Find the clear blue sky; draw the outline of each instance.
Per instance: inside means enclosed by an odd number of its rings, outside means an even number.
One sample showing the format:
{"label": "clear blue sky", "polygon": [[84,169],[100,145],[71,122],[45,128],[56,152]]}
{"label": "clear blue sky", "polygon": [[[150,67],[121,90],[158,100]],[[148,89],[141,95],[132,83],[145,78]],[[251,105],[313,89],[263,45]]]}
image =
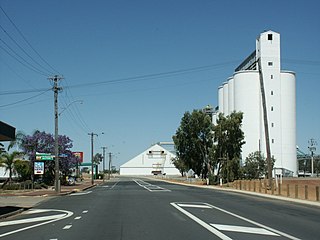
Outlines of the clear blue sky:
{"label": "clear blue sky", "polygon": [[[171,141],[185,111],[202,108],[208,104],[217,105],[217,89],[220,84],[233,74],[234,69],[255,49],[255,38],[265,30],[271,30],[281,33],[281,45],[282,69],[296,71],[297,83],[297,143],[302,150],[307,152],[308,140],[313,137],[320,144],[319,78],[320,58],[320,2],[316,0],[225,1],[211,0],[110,0],[103,1],[65,0],[46,1],[39,0],[0,0],[0,5],[31,45],[51,67],[44,63],[41,59],[24,40],[2,11],[0,10],[0,119],[31,135],[34,129],[54,133],[53,104],[53,91],[48,91],[37,97],[43,91],[15,94],[3,94],[40,89],[49,89],[52,83],[47,79],[49,75],[57,74],[65,76],[60,85],[65,89],[59,94],[60,111],[72,101],[83,100],[83,104],[73,103],[61,115],[59,121],[59,133],[69,136],[74,142],[74,151],[85,151],[85,161],[90,161],[90,132],[106,134],[95,137],[95,152],[101,152],[101,146],[107,146],[109,151],[119,153],[115,159],[115,165],[119,166],[144,150],[154,143],[161,141]],[[45,74],[28,68],[15,59],[19,57],[15,53]],[[6,43],[16,52],[7,49]],[[25,100],[17,104],[8,105],[21,100]],[[4,49],[8,50],[15,58],[9,55]],[[152,75],[142,78],[134,78],[145,75]]]}

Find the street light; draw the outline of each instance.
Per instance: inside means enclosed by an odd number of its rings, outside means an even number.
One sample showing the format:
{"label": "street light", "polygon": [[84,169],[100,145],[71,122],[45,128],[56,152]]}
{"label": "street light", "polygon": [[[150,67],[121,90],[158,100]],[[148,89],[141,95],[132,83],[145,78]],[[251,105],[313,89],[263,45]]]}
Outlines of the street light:
{"label": "street light", "polygon": [[78,103],[83,104],[83,100],[76,100],[70,103],[64,108],[63,109],[59,114],[59,117],[67,108],[68,110],[68,107],[74,103],[80,102]]}

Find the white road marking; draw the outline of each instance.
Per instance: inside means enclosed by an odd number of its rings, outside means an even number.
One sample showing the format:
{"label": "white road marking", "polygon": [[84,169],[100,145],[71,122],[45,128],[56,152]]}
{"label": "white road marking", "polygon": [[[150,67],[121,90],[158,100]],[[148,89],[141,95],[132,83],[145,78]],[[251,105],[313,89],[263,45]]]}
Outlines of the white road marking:
{"label": "white road marking", "polygon": [[67,230],[71,228],[73,226],[71,225],[66,225],[63,229],[63,230]]}
{"label": "white road marking", "polygon": [[211,209],[211,207],[206,205],[192,204],[179,204],[177,205],[181,207],[196,208],[200,208]]}
{"label": "white road marking", "polygon": [[249,219],[236,214],[232,213],[228,211],[212,205],[208,204],[205,204],[209,206],[210,206],[215,209],[237,218],[245,221],[257,226],[268,230],[273,232],[290,239],[295,240],[302,240],[300,239],[295,237],[280,231],[269,227],[265,225],[259,223]]}
{"label": "white road marking", "polygon": [[39,213],[48,212],[48,209],[31,209],[28,211],[22,213],[25,214],[34,214]]}
{"label": "white road marking", "polygon": [[85,191],[87,192],[83,192],[73,193],[69,195],[72,196],[85,195],[89,194],[93,191]]}
{"label": "white road marking", "polygon": [[212,233],[218,237],[223,240],[233,240],[221,232],[211,226],[205,222],[193,215],[179,206],[175,203],[171,203],[171,205],[190,218],[194,221],[198,223],[200,225],[205,228]]}
{"label": "white road marking", "polygon": [[[249,219],[236,214],[230,212],[221,208],[205,203],[200,203],[197,205],[205,205],[213,209],[215,209],[222,212],[234,217],[242,220],[246,222],[250,223],[263,229],[268,232],[276,234],[272,236],[283,236],[289,239],[294,240],[302,240],[300,239],[295,237],[275,229],[269,227]],[[188,204],[192,205],[195,203],[171,203],[172,207],[173,206],[180,211],[202,226],[222,239],[232,239],[228,237],[219,231],[217,230],[222,230],[218,228],[214,228],[215,230],[216,231],[212,231],[207,225],[209,225],[203,221],[190,213],[182,208],[181,206],[185,204],[189,205]],[[220,228],[225,229],[231,229],[226,226],[217,224],[211,224],[211,226],[209,227],[216,226],[220,226]],[[222,234],[222,238],[216,234]],[[236,226],[231,226],[234,227]],[[229,230],[224,230],[227,231]],[[226,237],[228,238],[223,238]]]}
{"label": "white road marking", "polygon": [[[26,227],[12,231],[4,233],[0,235],[0,238],[6,236],[16,233],[26,230],[41,226],[47,224],[64,219],[69,217],[73,215],[73,213],[69,211],[64,210],[50,209],[42,209],[44,210],[39,209],[35,209],[30,211],[37,212],[35,211],[42,212],[62,212],[65,214],[58,214],[63,216],[59,218],[55,218],[38,224]],[[29,222],[33,219],[31,218],[29,218],[28,221]],[[6,222],[2,222],[3,225]],[[56,214],[55,216],[57,216]]]}
{"label": "white road marking", "polygon": [[114,183],[110,189],[113,189],[119,182],[118,180],[115,184]]}
{"label": "white road marking", "polygon": [[212,226],[217,229],[221,231],[226,231],[237,232],[255,234],[265,235],[276,236],[281,236],[279,235],[263,228],[250,227],[238,226],[231,225],[213,224],[209,224]]}
{"label": "white road marking", "polygon": [[55,219],[58,219],[63,217],[67,214],[57,214],[59,215],[55,215],[40,217],[30,218],[26,219],[16,220],[1,222],[0,223],[0,227],[5,226],[15,225],[19,224],[28,223],[44,221]]}
{"label": "white road marking", "polygon": [[139,179],[132,179],[135,183],[147,190],[151,192],[162,191],[172,192],[171,191],[171,190],[160,187],[161,186],[153,185],[151,184]]}
{"label": "white road marking", "polygon": [[88,210],[85,210],[81,213],[85,214],[88,213]]}
{"label": "white road marking", "polygon": [[81,218],[83,217],[79,216],[74,218],[76,220],[82,219]]}

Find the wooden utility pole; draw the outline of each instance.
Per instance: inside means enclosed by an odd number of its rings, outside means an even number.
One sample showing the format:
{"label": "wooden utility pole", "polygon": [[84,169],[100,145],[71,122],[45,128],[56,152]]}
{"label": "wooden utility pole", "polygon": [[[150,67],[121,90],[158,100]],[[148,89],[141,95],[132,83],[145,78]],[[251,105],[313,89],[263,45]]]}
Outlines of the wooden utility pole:
{"label": "wooden utility pole", "polygon": [[271,152],[270,145],[269,132],[268,123],[267,110],[267,106],[265,92],[263,77],[261,61],[261,56],[258,61],[259,76],[260,82],[261,95],[262,99],[263,114],[264,126],[265,134],[266,150],[267,156],[268,176],[268,182],[269,188],[272,188],[272,165]]}
{"label": "wooden utility pole", "polygon": [[91,183],[93,186],[94,182],[94,148],[93,141],[94,136],[98,136],[98,134],[96,134],[92,132],[93,133],[89,133],[87,134],[91,136]]}
{"label": "wooden utility pole", "polygon": [[58,92],[63,89],[60,87],[58,87],[58,81],[62,79],[63,78],[56,75],[53,77],[48,79],[53,80],[54,86],[53,85],[54,97],[54,104],[55,128],[55,172],[55,189],[56,193],[60,193],[60,178],[59,161],[58,134],[58,115],[59,117],[58,110]]}

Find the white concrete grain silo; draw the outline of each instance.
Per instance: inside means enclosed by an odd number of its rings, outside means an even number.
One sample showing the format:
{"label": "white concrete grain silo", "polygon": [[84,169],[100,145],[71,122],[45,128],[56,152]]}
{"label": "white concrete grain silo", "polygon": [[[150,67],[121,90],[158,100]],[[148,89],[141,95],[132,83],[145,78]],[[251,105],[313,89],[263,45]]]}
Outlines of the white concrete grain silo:
{"label": "white concrete grain silo", "polygon": [[246,159],[249,153],[260,150],[266,157],[265,132],[263,118],[263,113],[259,75],[257,64],[261,62],[262,75],[264,82],[264,87],[266,99],[268,123],[270,142],[271,154],[276,160],[274,168],[280,170],[283,175],[297,175],[296,146],[296,103],[295,72],[281,71],[280,52],[280,34],[272,31],[267,31],[260,34],[256,41],[256,50],[237,67],[232,77],[218,89],[218,93],[219,111],[227,115],[233,111],[240,111],[244,113],[242,129],[245,135],[245,144],[242,149],[242,160]]}

